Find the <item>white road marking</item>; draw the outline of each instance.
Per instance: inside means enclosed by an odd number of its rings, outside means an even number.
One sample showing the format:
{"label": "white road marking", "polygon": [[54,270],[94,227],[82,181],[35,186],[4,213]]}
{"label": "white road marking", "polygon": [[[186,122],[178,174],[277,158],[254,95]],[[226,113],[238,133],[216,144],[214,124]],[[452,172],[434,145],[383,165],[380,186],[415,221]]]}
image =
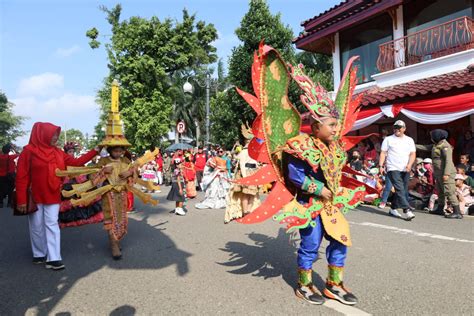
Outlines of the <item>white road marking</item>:
{"label": "white road marking", "polygon": [[420,237],[426,237],[430,238],[437,239],[467,243],[474,243],[474,241],[446,236],[428,233],[418,232],[408,229],[400,228],[393,226],[386,225],[368,222],[364,222],[360,223],[356,222],[350,222],[350,224],[362,226],[366,226],[385,229],[390,230],[395,233],[402,234],[409,234],[414,235]]}
{"label": "white road marking", "polygon": [[359,315],[363,316],[372,315],[352,306],[345,305],[337,301],[330,299],[328,301],[327,299],[323,305],[324,306],[325,306],[336,311],[345,315]]}

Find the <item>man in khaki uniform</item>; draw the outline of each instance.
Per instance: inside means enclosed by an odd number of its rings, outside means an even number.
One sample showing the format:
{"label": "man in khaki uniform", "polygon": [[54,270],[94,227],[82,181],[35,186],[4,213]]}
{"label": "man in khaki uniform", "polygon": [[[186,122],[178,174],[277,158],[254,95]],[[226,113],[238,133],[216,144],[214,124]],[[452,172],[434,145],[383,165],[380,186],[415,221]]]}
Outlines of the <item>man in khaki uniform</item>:
{"label": "man in khaki uniform", "polygon": [[431,151],[431,155],[433,163],[435,182],[438,195],[438,208],[430,213],[440,215],[444,215],[444,209],[446,198],[453,208],[454,212],[452,214],[444,216],[447,218],[454,219],[462,219],[462,215],[459,206],[459,202],[456,196],[455,177],[456,173],[456,169],[452,160],[453,151],[451,146],[447,141],[448,134],[446,130],[437,129],[430,132],[430,135],[434,145],[416,145],[417,150]]}

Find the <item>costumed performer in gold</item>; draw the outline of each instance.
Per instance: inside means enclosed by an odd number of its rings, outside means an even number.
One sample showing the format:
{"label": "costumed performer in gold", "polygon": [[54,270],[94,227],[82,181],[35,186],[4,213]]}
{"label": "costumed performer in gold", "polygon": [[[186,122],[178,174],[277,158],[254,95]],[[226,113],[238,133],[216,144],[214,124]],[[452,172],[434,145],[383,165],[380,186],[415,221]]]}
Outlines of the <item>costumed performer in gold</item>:
{"label": "costumed performer in gold", "polygon": [[153,184],[139,179],[137,170],[146,163],[153,160],[159,152],[157,148],[152,152],[148,151],[141,157],[132,163],[128,158],[124,157],[125,149],[131,146],[123,134],[123,128],[118,108],[118,82],[114,81],[112,85],[112,104],[108,120],[106,137],[99,146],[106,147],[109,155],[100,159],[95,167],[70,167],[65,171],[56,170],[57,176],[73,176],[90,174],[90,180],[86,182],[72,186],[72,190],[62,192],[64,197],[71,198],[72,205],[87,205],[93,202],[98,196],[102,196],[102,208],[104,215],[104,227],[108,233],[113,260],[119,260],[122,256],[119,241],[126,235],[128,223],[127,211],[128,205],[127,194],[131,192],[145,203],[156,205],[158,201],[154,200],[147,194],[136,188],[135,184],[141,185],[149,190],[159,190]]}

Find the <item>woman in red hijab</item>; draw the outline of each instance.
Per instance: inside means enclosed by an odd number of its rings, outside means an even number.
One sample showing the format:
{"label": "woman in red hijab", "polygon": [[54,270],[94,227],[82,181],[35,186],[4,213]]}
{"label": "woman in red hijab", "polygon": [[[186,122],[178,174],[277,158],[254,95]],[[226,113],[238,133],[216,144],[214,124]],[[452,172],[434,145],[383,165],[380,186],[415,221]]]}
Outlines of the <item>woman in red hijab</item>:
{"label": "woman in red hijab", "polygon": [[82,166],[98,154],[97,150],[93,150],[76,159],[56,147],[61,128],[50,123],[37,122],[33,126],[29,142],[24,148],[18,160],[16,183],[17,201],[17,209],[24,214],[27,210],[28,193],[32,195],[32,199],[37,205],[37,211],[28,215],[30,233],[33,255],[33,262],[37,264],[46,262],[46,268],[56,270],[64,269],[64,265],[61,261],[60,246],[60,231],[58,223],[58,217],[61,200],[61,194],[60,190],[62,181],[55,173],[56,169],[64,170],[68,166]]}

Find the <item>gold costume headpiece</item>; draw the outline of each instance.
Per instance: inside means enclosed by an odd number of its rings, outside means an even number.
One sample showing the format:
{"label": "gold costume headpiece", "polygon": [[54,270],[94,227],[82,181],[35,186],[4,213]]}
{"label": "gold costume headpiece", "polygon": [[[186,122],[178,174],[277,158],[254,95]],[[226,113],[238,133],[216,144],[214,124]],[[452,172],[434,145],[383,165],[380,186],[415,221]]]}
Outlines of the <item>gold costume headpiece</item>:
{"label": "gold costume headpiece", "polygon": [[104,140],[100,143],[100,146],[105,146],[110,147],[117,146],[130,147],[131,145],[128,141],[123,134],[123,123],[120,117],[119,108],[119,82],[115,79],[112,83],[111,109],[108,118],[106,128],[106,136]]}

